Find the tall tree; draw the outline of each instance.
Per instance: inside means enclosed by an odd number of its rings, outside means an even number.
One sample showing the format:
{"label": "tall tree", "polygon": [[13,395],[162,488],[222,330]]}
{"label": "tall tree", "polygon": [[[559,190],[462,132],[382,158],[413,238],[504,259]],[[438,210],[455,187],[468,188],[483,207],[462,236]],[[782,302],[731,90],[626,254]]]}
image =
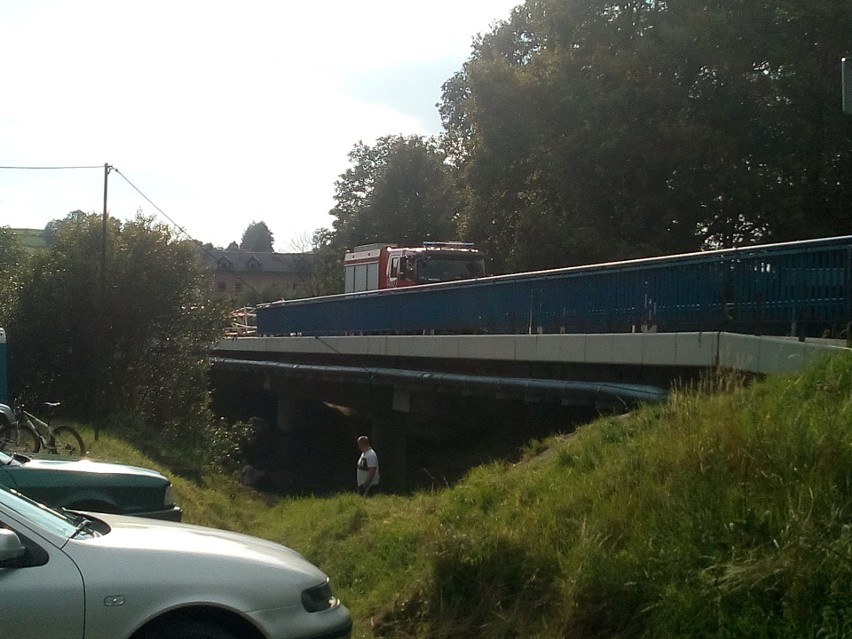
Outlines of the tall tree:
{"label": "tall tree", "polygon": [[70,215],[57,229],[51,249],[34,257],[31,273],[22,287],[19,310],[10,329],[10,354],[15,390],[32,398],[60,398],[82,417],[145,422],[175,433],[203,427],[209,417],[206,377],[206,347],[218,338],[224,325],[224,313],[198,296],[208,288],[193,242],[175,240],[169,229],[141,216],[126,224],[110,218],[107,225],[105,266],[102,270],[103,222],[100,215]]}
{"label": "tall tree", "polygon": [[609,0],[529,0],[476,42],[470,60],[445,84],[441,112],[446,130],[444,143],[467,188],[460,220],[466,238],[482,244],[506,269],[535,268],[769,240],[785,240],[847,232],[852,225],[852,121],[843,119],[838,106],[838,62],[848,44],[852,13],[835,0],[803,5],[783,0],[757,5],[734,0],[616,3]]}
{"label": "tall tree", "polygon": [[264,221],[252,222],[247,228],[242,237],[239,248],[246,251],[257,252],[273,252],[273,235]]}
{"label": "tall tree", "polygon": [[336,205],[329,213],[334,216],[332,245],[339,249],[370,242],[389,242],[408,244],[453,239],[456,235],[455,221],[457,206],[457,197],[450,168],[445,162],[445,156],[433,140],[415,136],[388,136],[380,138],[372,147],[359,142],[348,155],[352,165],[335,184]]}

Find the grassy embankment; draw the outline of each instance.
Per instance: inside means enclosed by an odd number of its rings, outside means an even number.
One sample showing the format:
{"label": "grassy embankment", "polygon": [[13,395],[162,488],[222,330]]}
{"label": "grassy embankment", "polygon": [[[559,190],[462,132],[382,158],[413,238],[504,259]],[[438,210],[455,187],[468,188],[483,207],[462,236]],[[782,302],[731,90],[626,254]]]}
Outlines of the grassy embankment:
{"label": "grassy embankment", "polygon": [[[211,478],[203,487],[177,478],[175,482],[189,521],[244,531],[293,546],[330,574],[338,592],[353,612],[356,637],[509,637],[628,638],[721,637],[832,638],[852,635],[852,355],[825,361],[800,375],[774,377],[747,387],[723,379],[697,392],[675,392],[666,406],[644,408],[622,418],[602,418],[573,434],[531,443],[519,463],[497,462],[475,469],[455,488],[407,497],[379,496],[366,500],[351,495],[319,499],[266,499],[222,478]],[[152,465],[129,448],[107,438],[92,447],[94,454]]]}

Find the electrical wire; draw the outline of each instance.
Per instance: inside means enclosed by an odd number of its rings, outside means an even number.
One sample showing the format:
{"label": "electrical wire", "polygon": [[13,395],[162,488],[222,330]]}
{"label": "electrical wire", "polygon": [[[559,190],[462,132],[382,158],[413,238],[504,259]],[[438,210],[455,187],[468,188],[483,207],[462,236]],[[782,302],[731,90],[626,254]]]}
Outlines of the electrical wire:
{"label": "electrical wire", "polygon": [[104,169],[103,165],[98,166],[0,166],[0,169],[11,170],[63,170],[86,169]]}
{"label": "electrical wire", "polygon": [[[122,173],[115,167],[109,167],[119,175],[141,196],[162,215],[178,229],[188,238],[194,242],[212,259],[216,259],[212,252],[199,242],[192,237],[189,233],[173,220],[158,206]],[[339,354],[343,353],[321,335],[313,335],[313,337],[323,343],[332,351]],[[253,286],[237,274],[232,273],[235,279],[240,282],[259,297],[260,293]]]}
{"label": "electrical wire", "polygon": [[[171,218],[116,167],[109,167],[115,172],[156,210],[187,238],[195,243],[206,255],[212,259],[216,259],[212,252],[208,249],[200,242],[191,236],[189,232]],[[259,296],[260,294],[251,284],[235,273],[232,273],[235,279],[240,282],[252,292]]]}
{"label": "electrical wire", "polygon": [[[82,169],[86,170],[97,169],[106,169],[108,172],[113,171],[116,173],[155,209],[188,239],[194,242],[211,258],[215,260],[215,256],[200,242],[196,240],[180,225],[169,216],[116,167],[108,164],[93,166],[0,166],[0,169],[7,170],[75,170]],[[258,291],[238,275],[234,274],[234,277],[255,294],[260,295]]]}
{"label": "electrical wire", "polygon": [[113,171],[114,171],[120,176],[141,196],[177,229],[184,235],[191,240],[196,241],[183,227],[178,224],[170,217],[134,184],[116,167],[111,167]]}

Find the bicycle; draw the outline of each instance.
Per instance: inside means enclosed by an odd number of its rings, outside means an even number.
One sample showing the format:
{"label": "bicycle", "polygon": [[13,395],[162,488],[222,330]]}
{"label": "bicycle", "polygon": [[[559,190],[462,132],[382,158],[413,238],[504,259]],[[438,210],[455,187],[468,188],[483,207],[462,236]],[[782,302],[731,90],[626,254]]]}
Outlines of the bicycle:
{"label": "bicycle", "polygon": [[84,441],[78,432],[72,427],[65,425],[51,426],[50,420],[52,413],[60,404],[56,402],[44,402],[48,415],[46,422],[25,410],[24,404],[17,404],[14,409],[15,423],[3,425],[0,429],[0,449],[12,453],[36,453],[43,448],[48,452],[53,454],[71,456],[83,456],[86,452]]}

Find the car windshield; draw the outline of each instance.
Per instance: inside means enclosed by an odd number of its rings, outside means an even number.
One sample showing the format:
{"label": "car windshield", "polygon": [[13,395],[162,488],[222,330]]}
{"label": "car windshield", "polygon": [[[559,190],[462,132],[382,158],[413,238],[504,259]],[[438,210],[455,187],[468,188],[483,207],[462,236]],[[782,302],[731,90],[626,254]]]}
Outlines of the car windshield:
{"label": "car windshield", "polygon": [[67,537],[71,537],[80,532],[80,518],[62,514],[28,498],[13,490],[0,488],[0,503],[14,511],[30,523],[52,533]]}
{"label": "car windshield", "polygon": [[23,465],[32,459],[19,453],[11,454],[0,450],[0,466],[5,465]]}

